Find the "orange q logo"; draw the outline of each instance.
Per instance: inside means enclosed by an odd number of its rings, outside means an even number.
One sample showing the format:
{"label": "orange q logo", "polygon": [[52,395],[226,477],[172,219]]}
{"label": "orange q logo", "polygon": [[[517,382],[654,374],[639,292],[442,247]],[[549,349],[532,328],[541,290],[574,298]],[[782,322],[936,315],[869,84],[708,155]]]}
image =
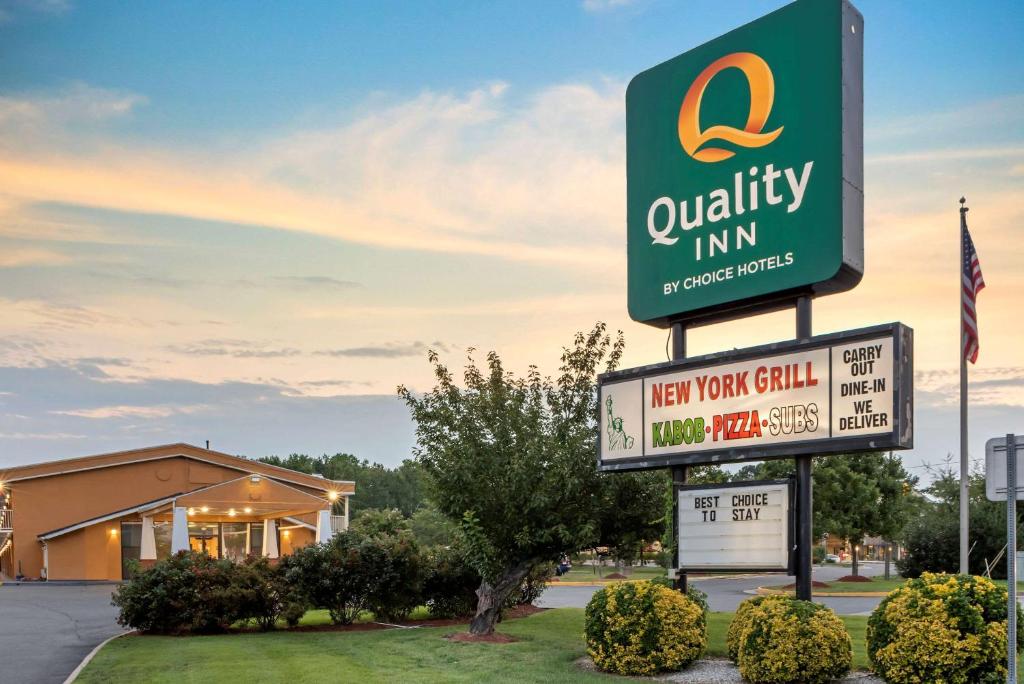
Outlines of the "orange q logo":
{"label": "orange q logo", "polygon": [[[783,126],[769,133],[761,133],[769,115],[774,101],[774,80],[772,72],[767,63],[759,56],[748,52],[737,52],[719,58],[703,70],[694,81],[687,92],[680,109],[678,124],[678,135],[683,148],[690,157],[703,162],[718,162],[734,156],[735,152],[724,148],[700,146],[715,140],[722,140],[741,147],[762,147],[772,142],[781,134]],[[748,81],[750,92],[750,107],[747,121],[743,130],[724,125],[713,125],[704,131],[700,130],[700,110],[701,100],[708,83],[721,71],[733,67],[741,70]]]}

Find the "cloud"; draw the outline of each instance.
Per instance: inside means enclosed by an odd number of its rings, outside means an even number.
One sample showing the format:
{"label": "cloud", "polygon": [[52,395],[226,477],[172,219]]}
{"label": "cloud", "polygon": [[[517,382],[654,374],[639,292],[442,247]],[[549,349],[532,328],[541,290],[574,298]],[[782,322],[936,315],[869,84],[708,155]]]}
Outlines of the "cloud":
{"label": "cloud", "polygon": [[56,415],[63,415],[94,419],[123,418],[127,417],[138,418],[165,418],[176,414],[187,413],[193,413],[207,407],[201,405],[185,406],[171,406],[167,405],[147,406],[106,406],[90,408],[70,409],[50,412]]}
{"label": "cloud", "polygon": [[584,10],[591,12],[605,12],[635,4],[636,0],[583,0],[581,4]]}
{"label": "cloud", "polygon": [[[8,95],[0,96],[0,130],[28,136],[48,135],[60,131],[62,127],[101,123],[127,116],[137,107],[147,101],[145,97],[137,94],[120,92],[92,86],[82,82],[77,82],[59,91],[48,94],[26,96]],[[6,141],[5,145],[11,145],[14,141]]]}
{"label": "cloud", "polygon": [[68,0],[8,0],[0,6],[0,25],[14,21],[16,9],[22,9],[27,11],[58,16],[69,12],[72,8],[72,3]]}
{"label": "cloud", "polygon": [[[1002,367],[984,368],[970,367],[969,372],[969,401],[971,406],[1024,407],[1024,367]],[[918,402],[931,406],[959,406],[959,371],[949,370],[932,370],[915,373],[915,384]]]}
{"label": "cloud", "polygon": [[392,358],[425,356],[429,349],[434,349],[445,353],[449,351],[448,346],[438,340],[428,345],[420,340],[408,344],[393,343],[376,346],[369,346],[317,351],[317,355],[341,357]]}
{"label": "cloud", "polygon": [[268,348],[260,344],[244,340],[222,339],[209,339],[186,345],[169,345],[166,350],[179,354],[194,356],[226,356],[236,358],[277,358],[299,356],[302,352],[292,347]]}
{"label": "cloud", "polygon": [[71,257],[60,252],[49,250],[27,247],[23,248],[15,247],[8,247],[0,251],[0,268],[8,268],[32,266],[51,266],[67,264],[72,261]]}
{"label": "cloud", "polygon": [[270,280],[303,289],[314,289],[321,290],[325,289],[346,290],[361,288],[361,284],[356,282],[336,279],[328,276],[275,276]]}
{"label": "cloud", "polygon": [[198,444],[209,438],[214,447],[228,452],[257,456],[298,452],[315,454],[345,451],[393,466],[411,455],[415,432],[406,406],[394,395],[312,396],[295,394],[291,388],[268,382],[203,383],[165,378],[153,378],[124,382],[108,377],[93,377],[69,366],[52,363],[30,368],[0,366],[0,387],[31,387],[33,391],[2,398],[7,413],[0,413],[0,471],[12,465],[182,441]]}
{"label": "cloud", "polygon": [[624,174],[623,83],[565,83],[514,98],[506,84],[495,83],[463,93],[424,92],[407,101],[374,101],[363,116],[354,119],[341,115],[317,128],[249,140],[244,148],[219,150],[154,148],[135,145],[104,129],[76,130],[83,123],[112,120],[131,112],[145,98],[82,86],[56,96],[0,99],[0,186],[16,205],[51,202],[129,212],[157,214],[299,231],[391,249],[443,252],[594,267],[619,263]]}

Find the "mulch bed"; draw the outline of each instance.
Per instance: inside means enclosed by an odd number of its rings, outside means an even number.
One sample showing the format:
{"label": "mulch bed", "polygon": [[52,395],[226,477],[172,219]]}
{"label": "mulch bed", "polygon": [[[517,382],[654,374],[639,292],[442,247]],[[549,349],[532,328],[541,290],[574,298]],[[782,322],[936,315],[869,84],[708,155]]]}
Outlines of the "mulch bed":
{"label": "mulch bed", "polygon": [[873,582],[871,578],[859,575],[847,575],[835,581],[842,582],[864,582],[868,583]]}
{"label": "mulch bed", "polygon": [[[815,580],[816,581],[812,581],[812,588],[827,588],[831,586],[827,583]],[[781,588],[787,590],[796,588],[795,582],[784,586]]]}
{"label": "mulch bed", "polygon": [[[272,631],[285,632],[355,632],[414,627],[440,627],[467,626],[473,616],[465,616],[456,618],[446,619],[409,620],[398,623],[383,623],[377,622],[357,623],[346,625],[325,624],[319,625],[302,625],[290,628],[284,628]],[[502,620],[520,619],[549,609],[540,608],[531,604],[522,604],[504,611]],[[248,627],[240,629],[231,629],[226,632],[211,634],[195,634],[187,633],[173,636],[221,636],[226,635],[255,633],[261,631],[255,627]],[[152,636],[142,632],[141,636]],[[488,639],[479,639],[484,642]],[[500,640],[496,642],[506,643]]]}
{"label": "mulch bed", "polygon": [[603,577],[604,579],[615,580],[619,580],[628,579],[625,575],[618,573],[612,573]]}

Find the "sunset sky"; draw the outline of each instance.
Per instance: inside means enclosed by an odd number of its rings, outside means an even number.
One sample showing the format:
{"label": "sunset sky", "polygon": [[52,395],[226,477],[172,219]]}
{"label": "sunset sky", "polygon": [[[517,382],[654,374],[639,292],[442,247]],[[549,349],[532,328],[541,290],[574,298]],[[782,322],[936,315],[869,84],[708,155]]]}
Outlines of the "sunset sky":
{"label": "sunset sky", "polygon": [[[634,74],[785,4],[755,1],[584,0],[580,2],[133,3],[26,0],[0,6],[0,466],[181,441],[252,456],[345,451],[390,465],[410,456],[414,430],[394,386],[430,389],[429,348],[457,367],[468,349],[497,350],[517,373],[533,362],[552,373],[571,334],[601,319],[627,335],[627,367],[665,360],[665,331],[629,321],[625,296],[625,85]],[[866,274],[859,288],[815,302],[814,332],[822,333],[898,320],[916,329],[916,450],[903,454],[914,475],[957,449],[959,290],[958,197],[967,195],[971,230],[988,286],[979,299],[981,350],[972,378],[971,458],[982,459],[984,439],[1024,428],[1024,48],[1024,15],[1018,2],[859,1],[865,20]],[[791,338],[794,316],[784,313],[693,331],[689,351],[696,354]]]}

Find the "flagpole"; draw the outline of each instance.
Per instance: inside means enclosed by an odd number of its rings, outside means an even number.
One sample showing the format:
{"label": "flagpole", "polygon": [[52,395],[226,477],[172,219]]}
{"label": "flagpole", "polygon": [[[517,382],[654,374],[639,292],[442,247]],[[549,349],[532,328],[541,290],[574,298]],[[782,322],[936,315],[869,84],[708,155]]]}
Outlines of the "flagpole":
{"label": "flagpole", "polygon": [[958,279],[960,295],[959,310],[960,323],[959,327],[960,395],[960,574],[969,574],[969,471],[968,446],[968,394],[966,357],[964,347],[964,300],[963,269],[966,217],[965,197],[960,197],[960,243],[958,253]]}

